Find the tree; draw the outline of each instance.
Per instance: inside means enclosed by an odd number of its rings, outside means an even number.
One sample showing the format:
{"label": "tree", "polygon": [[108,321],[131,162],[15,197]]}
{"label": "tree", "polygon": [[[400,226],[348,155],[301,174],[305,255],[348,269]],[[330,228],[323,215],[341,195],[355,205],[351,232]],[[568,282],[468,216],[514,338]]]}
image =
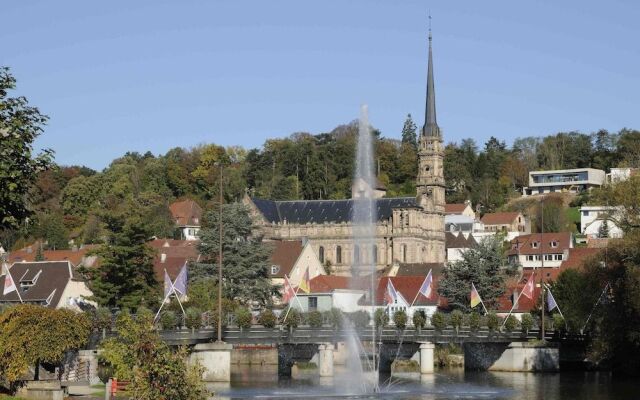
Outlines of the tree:
{"label": "tree", "polygon": [[600,282],[593,281],[581,271],[574,269],[566,269],[560,273],[557,279],[551,286],[551,291],[566,320],[566,324],[571,332],[579,332],[587,318],[601,291],[602,291]]}
{"label": "tree", "polygon": [[101,259],[100,268],[82,268],[81,272],[89,279],[89,286],[93,293],[92,299],[102,306],[114,307],[115,306],[135,309],[143,305],[157,305],[159,295],[158,284],[155,278],[153,268],[153,250],[145,244],[149,236],[142,224],[137,218],[127,222],[120,232],[112,234],[110,241],[106,244],[102,245],[96,253]]}
{"label": "tree", "polygon": [[403,126],[402,133],[402,144],[410,144],[417,152],[417,132],[416,134],[417,127],[412,119],[411,114],[408,114]]}
{"label": "tree", "polygon": [[473,283],[488,308],[496,307],[498,298],[505,292],[504,286],[505,278],[512,274],[512,267],[508,264],[502,248],[503,238],[497,235],[492,237],[486,237],[475,247],[462,252],[462,259],[452,263],[450,267],[444,270],[444,276],[440,283],[438,290],[439,294],[448,299],[449,305],[455,309],[467,312],[471,310],[470,303],[471,284]]}
{"label": "tree", "polygon": [[[262,238],[253,234],[253,222],[245,205],[237,203],[223,205],[222,219],[223,231],[223,291],[226,298],[248,304],[255,302],[265,305],[271,302],[272,296],[277,295],[277,288],[272,285],[268,273],[270,249],[262,242]],[[219,251],[219,210],[212,210],[205,215],[204,222],[199,234],[201,241],[199,246],[204,262],[195,265],[193,269],[194,278],[210,278],[217,279],[217,274]]]}
{"label": "tree", "polygon": [[62,215],[57,213],[55,214],[39,214],[37,220],[37,226],[34,233],[39,238],[45,240],[48,249],[66,249],[69,247],[67,234]]}
{"label": "tree", "polygon": [[104,341],[102,345],[102,358],[114,369],[116,379],[131,381],[128,391],[131,398],[143,400],[169,399],[182,400],[203,400],[207,398],[206,390],[202,381],[202,368],[198,365],[188,365],[187,360],[187,351],[183,347],[174,352],[162,341],[152,325],[152,315],[139,316],[135,320],[127,313],[122,313],[118,318],[116,325],[118,336]]}
{"label": "tree", "polygon": [[30,215],[29,204],[30,191],[36,182],[39,172],[49,168],[52,162],[53,151],[47,149],[37,155],[33,155],[33,143],[41,134],[48,118],[40,113],[38,109],[29,105],[26,97],[8,97],[8,92],[16,88],[16,81],[7,67],[0,67],[0,189],[0,228],[17,227],[24,219]]}
{"label": "tree", "polygon": [[605,220],[603,220],[598,230],[598,237],[601,238],[608,238],[609,236],[609,229],[608,222],[605,218]]}
{"label": "tree", "polygon": [[0,314],[0,375],[6,378],[10,382],[14,382],[28,372],[29,367],[35,366],[35,379],[38,379],[39,364],[44,363],[60,365],[67,351],[79,349],[86,344],[91,328],[91,321],[87,316],[67,309],[54,309],[33,305],[25,304],[9,308]]}
{"label": "tree", "polygon": [[593,198],[589,203],[600,204],[608,204],[615,205],[617,210],[607,217],[623,230],[626,234],[635,231],[640,230],[640,175],[636,174],[631,176],[628,180],[611,185],[606,186],[593,192]]}

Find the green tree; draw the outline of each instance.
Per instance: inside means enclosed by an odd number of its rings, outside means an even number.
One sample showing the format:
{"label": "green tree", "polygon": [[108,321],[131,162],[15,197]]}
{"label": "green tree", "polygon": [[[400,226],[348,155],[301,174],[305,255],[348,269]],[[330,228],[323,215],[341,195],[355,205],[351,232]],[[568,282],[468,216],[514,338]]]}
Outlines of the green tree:
{"label": "green tree", "polygon": [[35,375],[38,380],[39,364],[44,363],[60,365],[66,352],[79,349],[86,344],[91,328],[91,321],[86,315],[65,309],[54,309],[33,305],[24,304],[6,309],[0,315],[0,375],[6,378],[10,382],[14,382],[28,372],[29,367],[36,366]]}
{"label": "green tree", "polygon": [[[272,285],[268,273],[270,248],[262,242],[262,238],[253,234],[253,223],[246,206],[237,203],[223,205],[222,221],[223,231],[223,291],[226,298],[238,301],[244,304],[255,302],[265,305],[271,302],[272,296],[277,295],[277,288]],[[195,265],[193,269],[194,279],[201,278],[217,278],[217,274],[219,250],[219,210],[212,210],[206,214],[200,234],[201,241],[199,246],[204,262]]]}
{"label": "green tree", "polygon": [[46,242],[46,247],[49,249],[66,249],[69,247],[67,234],[62,215],[57,213],[55,214],[38,214],[37,225],[35,231],[35,235]]}
{"label": "green tree", "polygon": [[169,399],[184,400],[203,400],[207,398],[206,390],[201,378],[203,369],[198,365],[188,365],[187,360],[187,351],[183,347],[174,352],[160,338],[157,331],[153,329],[152,322],[153,316],[138,317],[135,321],[128,313],[122,313],[119,317],[116,324],[118,336],[105,340],[102,344],[102,357],[114,370],[117,379],[131,381],[128,391],[131,398],[143,400]]}
{"label": "green tree", "polygon": [[505,278],[513,273],[513,267],[508,264],[502,247],[503,239],[498,235],[484,239],[475,247],[462,252],[460,260],[451,263],[450,267],[444,270],[444,275],[439,285],[438,293],[448,299],[449,305],[455,309],[467,312],[471,311],[470,302],[471,283],[473,283],[487,307],[491,308],[497,305],[497,300],[505,291]]}
{"label": "green tree", "polygon": [[114,307],[115,306],[135,309],[143,305],[154,305],[158,303],[159,291],[158,284],[155,278],[153,268],[153,250],[145,244],[149,237],[148,233],[139,220],[134,219],[127,222],[118,233],[114,233],[108,243],[101,246],[97,253],[100,258],[100,268],[84,268],[80,271],[86,275],[89,281],[89,286],[93,293],[92,299],[102,306]]}
{"label": "green tree", "polygon": [[609,236],[609,230],[608,221],[605,219],[602,223],[598,230],[598,237],[603,238],[608,238]]}
{"label": "green tree", "polygon": [[53,151],[45,149],[41,154],[33,155],[33,143],[41,134],[48,118],[40,113],[37,108],[29,105],[25,96],[9,97],[8,92],[16,88],[16,81],[7,67],[0,67],[0,189],[0,228],[4,229],[17,226],[32,213],[28,207],[32,188],[36,182],[39,172],[51,167]]}
{"label": "green tree", "polygon": [[417,145],[418,147],[417,138],[417,132],[416,134],[417,127],[412,119],[411,114],[408,114],[403,126],[402,133],[402,143],[411,145],[417,152]]}
{"label": "green tree", "polygon": [[568,269],[561,272],[556,280],[551,286],[551,291],[566,320],[567,325],[572,332],[579,332],[587,318],[601,291],[600,283],[590,279],[586,275],[575,269]]}

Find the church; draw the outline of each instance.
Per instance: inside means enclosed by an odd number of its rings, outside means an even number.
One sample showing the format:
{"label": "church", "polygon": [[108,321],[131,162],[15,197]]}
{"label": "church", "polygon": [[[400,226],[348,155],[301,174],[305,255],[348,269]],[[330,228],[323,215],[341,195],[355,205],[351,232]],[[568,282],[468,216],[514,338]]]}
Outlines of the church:
{"label": "church", "polygon": [[246,197],[244,201],[249,207],[258,227],[264,235],[265,240],[302,240],[310,244],[322,264],[327,266],[338,275],[349,275],[353,265],[374,263],[377,270],[381,271],[395,264],[441,264],[445,262],[445,186],[443,166],[444,156],[444,147],[442,135],[436,119],[436,115],[431,32],[429,32],[429,48],[425,116],[425,121],[419,137],[418,152],[418,171],[416,183],[416,197],[384,198],[384,187],[373,188],[376,195],[377,223],[373,251],[366,251],[354,244],[353,235],[352,211],[357,190],[353,190],[352,199],[338,200],[312,200],[276,201]]}

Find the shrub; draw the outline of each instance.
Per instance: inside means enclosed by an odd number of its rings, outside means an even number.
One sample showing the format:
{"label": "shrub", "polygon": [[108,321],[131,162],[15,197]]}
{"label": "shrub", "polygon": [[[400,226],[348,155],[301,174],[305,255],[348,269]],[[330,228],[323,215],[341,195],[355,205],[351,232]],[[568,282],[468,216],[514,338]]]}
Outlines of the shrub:
{"label": "shrub", "polygon": [[534,321],[532,316],[530,313],[526,313],[522,315],[521,320],[521,327],[522,331],[528,334],[529,330],[533,327]]}
{"label": "shrub", "polygon": [[337,308],[333,308],[328,312],[329,321],[332,327],[337,328],[341,327],[343,323],[343,314],[341,310]]}
{"label": "shrub", "polygon": [[478,313],[474,312],[472,312],[468,317],[468,322],[469,326],[472,331],[476,331],[480,328],[481,324],[481,317]]}
{"label": "shrub", "polygon": [[553,326],[555,331],[559,333],[561,333],[565,331],[566,327],[564,318],[559,314],[557,313],[553,315]]}
{"label": "shrub", "polygon": [[447,325],[446,318],[444,314],[438,311],[436,311],[431,317],[431,325],[438,331],[442,331]]}
{"label": "shrub", "polygon": [[389,317],[385,309],[380,308],[375,311],[374,318],[375,326],[380,328],[381,327],[385,327],[389,322]]}
{"label": "shrub", "polygon": [[351,313],[349,316],[350,321],[351,320],[355,327],[360,328],[362,328],[367,327],[370,321],[370,316],[368,312],[362,310]]}
{"label": "shrub", "polygon": [[168,330],[175,329],[178,323],[178,319],[176,314],[175,312],[170,310],[167,310],[162,312],[160,319],[160,323],[162,327],[162,329]]}
{"label": "shrub", "polygon": [[519,323],[515,316],[511,315],[509,315],[509,316],[504,323],[504,328],[505,326],[506,331],[511,332],[517,329]]}
{"label": "shrub", "polygon": [[196,329],[201,327],[202,321],[202,316],[200,310],[194,307],[188,307],[185,313],[185,326],[190,329]]}
{"label": "shrub", "polygon": [[246,308],[244,307],[238,307],[235,312],[235,315],[236,323],[241,329],[250,328],[251,326],[252,319],[252,315],[250,311]]}
{"label": "shrub", "polygon": [[[288,312],[283,315],[283,325],[290,329],[297,328],[299,325],[301,321],[301,316],[299,312],[294,308],[291,308]],[[284,319],[285,315],[286,315],[286,319]]]}
{"label": "shrub", "polygon": [[451,313],[450,318],[450,322],[451,324],[455,329],[457,333],[462,326],[463,324],[464,317],[463,313],[459,310],[455,310]]}
{"label": "shrub", "polygon": [[424,328],[426,324],[426,316],[424,311],[420,310],[419,310],[415,312],[414,312],[412,320],[413,324],[416,329],[420,330]]}
{"label": "shrub", "polygon": [[393,319],[395,327],[400,330],[404,330],[406,327],[408,318],[406,312],[402,310],[398,310],[400,311],[396,311],[393,315]]}
{"label": "shrub", "polygon": [[322,326],[323,324],[323,317],[321,312],[319,311],[312,311],[307,314],[307,321],[309,325],[313,328],[318,328]]}
{"label": "shrub", "polygon": [[493,331],[497,330],[500,323],[500,319],[495,313],[491,312],[487,315],[487,328],[492,331]]}
{"label": "shrub", "polygon": [[101,307],[96,309],[93,313],[92,323],[94,329],[100,331],[104,329],[109,330],[112,325],[112,315],[110,309],[103,307]]}
{"label": "shrub", "polygon": [[266,328],[274,328],[277,322],[277,319],[275,315],[272,310],[268,309],[266,309],[259,315],[258,319],[258,323],[262,325]]}

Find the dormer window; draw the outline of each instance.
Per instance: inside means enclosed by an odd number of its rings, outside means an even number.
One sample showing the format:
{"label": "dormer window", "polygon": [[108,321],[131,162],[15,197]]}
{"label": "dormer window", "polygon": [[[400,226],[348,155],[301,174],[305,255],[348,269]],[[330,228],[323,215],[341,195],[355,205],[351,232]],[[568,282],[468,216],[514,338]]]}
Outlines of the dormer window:
{"label": "dormer window", "polygon": [[35,275],[31,274],[29,274],[29,270],[27,268],[27,271],[23,275],[20,280],[20,284],[21,288],[25,289],[25,290],[35,285],[36,284],[38,279],[42,272],[42,270],[39,270]]}
{"label": "dormer window", "polygon": [[271,274],[274,275],[278,273],[280,269],[281,268],[277,265],[272,265],[271,268]]}
{"label": "dormer window", "polygon": [[193,218],[194,223],[197,224],[199,223],[199,219],[197,218]]}
{"label": "dormer window", "polygon": [[550,246],[553,248],[557,248],[558,246],[558,242],[554,240],[555,241],[551,241],[550,243]]}
{"label": "dormer window", "polygon": [[539,244],[538,242],[532,242],[531,245],[532,248],[538,248]]}

